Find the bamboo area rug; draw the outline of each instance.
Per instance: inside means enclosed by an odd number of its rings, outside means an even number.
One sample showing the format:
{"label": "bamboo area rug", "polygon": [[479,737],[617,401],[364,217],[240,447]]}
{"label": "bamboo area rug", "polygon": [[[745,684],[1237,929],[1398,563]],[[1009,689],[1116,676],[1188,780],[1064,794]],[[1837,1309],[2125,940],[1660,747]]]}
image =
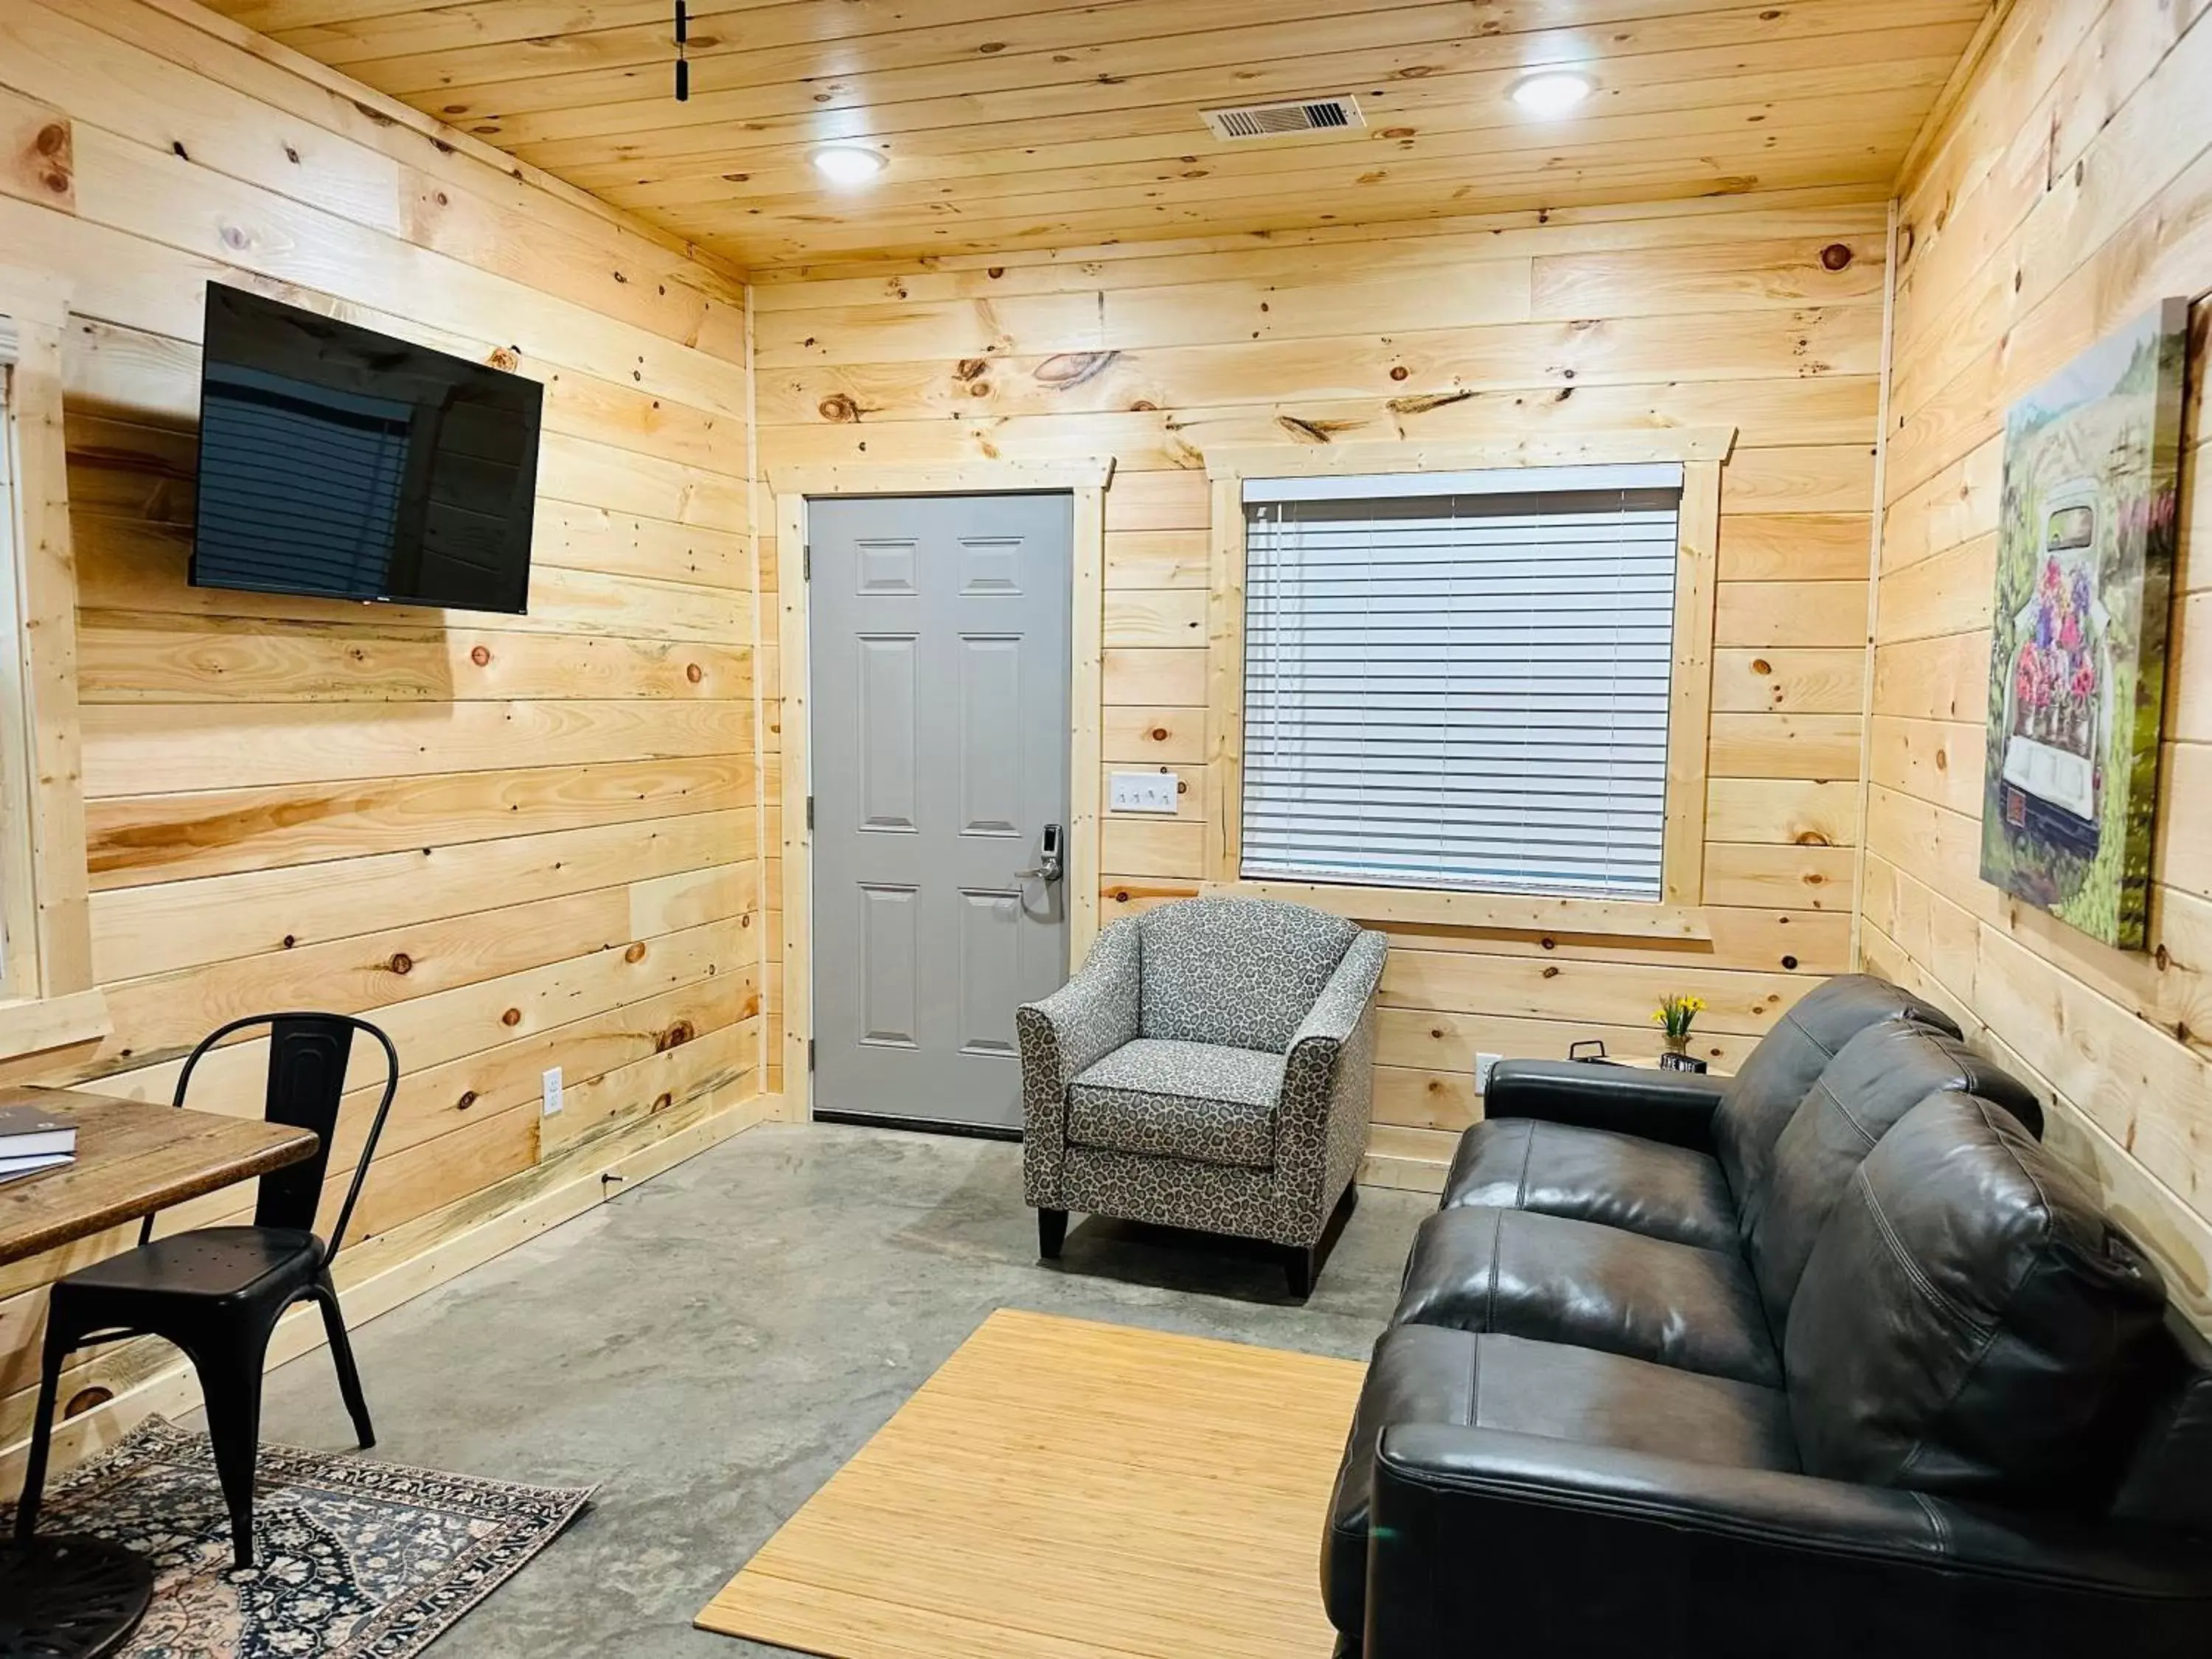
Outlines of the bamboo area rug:
{"label": "bamboo area rug", "polygon": [[[155,1565],[153,1604],[118,1656],[124,1659],[410,1659],[554,1539],[586,1503],[592,1489],[520,1486],[375,1462],[364,1457],[263,1445],[258,1462],[255,1568],[234,1570],[230,1527],[207,1437],[152,1417],[106,1454],[52,1484],[38,1523],[41,1533],[88,1533],[133,1548]],[[12,1506],[0,1515],[0,1525],[12,1526]]]}
{"label": "bamboo area rug", "polygon": [[1364,1369],[1357,1362],[1005,1310],[992,1316],[700,1613],[702,1628],[839,1659],[1328,1659],[1334,1640],[1319,1601],[1318,1556],[1330,1490]]}

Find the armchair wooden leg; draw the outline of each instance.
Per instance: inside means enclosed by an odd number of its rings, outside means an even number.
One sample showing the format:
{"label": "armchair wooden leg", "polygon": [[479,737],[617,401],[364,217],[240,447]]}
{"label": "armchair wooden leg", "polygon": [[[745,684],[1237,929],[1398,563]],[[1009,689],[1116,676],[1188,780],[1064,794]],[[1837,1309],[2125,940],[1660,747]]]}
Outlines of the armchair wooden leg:
{"label": "armchair wooden leg", "polygon": [[1358,1187],[1356,1182],[1346,1186],[1320,1238],[1309,1247],[1286,1246],[1285,1267],[1290,1295],[1301,1302],[1310,1297],[1321,1271],[1358,1204]]}
{"label": "armchair wooden leg", "polygon": [[1068,1211],[1041,1207],[1037,1212],[1040,1255],[1046,1260],[1058,1259],[1061,1255],[1068,1219]]}

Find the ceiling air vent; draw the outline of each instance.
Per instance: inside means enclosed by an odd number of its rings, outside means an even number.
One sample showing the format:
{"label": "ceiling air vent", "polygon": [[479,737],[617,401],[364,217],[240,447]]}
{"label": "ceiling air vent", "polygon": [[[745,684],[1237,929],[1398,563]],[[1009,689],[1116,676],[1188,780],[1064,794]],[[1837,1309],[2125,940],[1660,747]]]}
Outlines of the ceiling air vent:
{"label": "ceiling air vent", "polygon": [[1355,99],[1348,94],[1317,99],[1266,103],[1204,111],[1202,115],[1216,138],[1224,141],[1256,139],[1302,132],[1348,130],[1364,127],[1365,124]]}

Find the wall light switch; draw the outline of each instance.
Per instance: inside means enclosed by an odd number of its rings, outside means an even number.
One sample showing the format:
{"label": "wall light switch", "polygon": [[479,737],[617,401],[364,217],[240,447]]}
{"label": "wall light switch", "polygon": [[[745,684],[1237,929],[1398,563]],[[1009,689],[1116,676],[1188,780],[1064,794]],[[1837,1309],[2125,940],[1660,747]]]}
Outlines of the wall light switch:
{"label": "wall light switch", "polygon": [[563,1108],[563,1079],[562,1067],[555,1066],[544,1071],[542,1083],[542,1115],[549,1117],[561,1112]]}
{"label": "wall light switch", "polygon": [[1489,1090],[1492,1071],[1502,1056],[1496,1054],[1478,1053],[1475,1057],[1475,1089],[1478,1095],[1486,1095]]}
{"label": "wall light switch", "polygon": [[1109,776],[1109,809],[1119,811],[1174,814],[1178,811],[1179,778],[1173,772],[1115,771]]}

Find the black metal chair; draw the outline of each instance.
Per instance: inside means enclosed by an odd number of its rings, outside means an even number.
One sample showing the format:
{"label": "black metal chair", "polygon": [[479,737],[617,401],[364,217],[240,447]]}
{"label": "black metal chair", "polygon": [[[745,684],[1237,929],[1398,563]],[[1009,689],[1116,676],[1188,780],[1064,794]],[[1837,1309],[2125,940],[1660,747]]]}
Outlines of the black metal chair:
{"label": "black metal chair", "polygon": [[[279,1317],[295,1302],[310,1298],[319,1304],[342,1392],[363,1449],[374,1445],[374,1433],[330,1271],[373,1158],[401,1074],[395,1046],[378,1027],[347,1015],[297,1012],[251,1017],[226,1024],[197,1046],[179,1074],[173,1103],[181,1107],[201,1058],[235,1031],[264,1024],[271,1027],[264,1118],[316,1133],[319,1144],[312,1157],[262,1177],[252,1224],[187,1231],[155,1241],[149,1215],[137,1248],[58,1279],[51,1288],[40,1397],[16,1523],[18,1537],[32,1535],[40,1504],[61,1370],[68,1353],[91,1342],[150,1334],[172,1341],[190,1358],[200,1379],[215,1458],[232,1522],[236,1564],[246,1568],[253,1563],[252,1512],[263,1376],[269,1342]],[[356,1030],[373,1036],[385,1050],[388,1076],[357,1165],[327,1245],[313,1231]]]}

